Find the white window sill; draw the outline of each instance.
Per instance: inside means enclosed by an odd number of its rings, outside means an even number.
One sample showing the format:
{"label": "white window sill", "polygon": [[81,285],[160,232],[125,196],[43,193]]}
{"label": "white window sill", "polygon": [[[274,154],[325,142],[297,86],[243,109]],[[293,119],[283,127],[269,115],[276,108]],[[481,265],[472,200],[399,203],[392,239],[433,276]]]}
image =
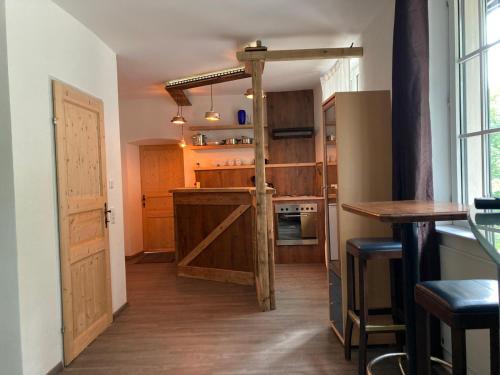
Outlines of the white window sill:
{"label": "white window sill", "polygon": [[442,224],[440,225],[436,225],[436,231],[441,234],[450,235],[455,237],[477,241],[471,230],[465,227],[457,225],[449,224]]}

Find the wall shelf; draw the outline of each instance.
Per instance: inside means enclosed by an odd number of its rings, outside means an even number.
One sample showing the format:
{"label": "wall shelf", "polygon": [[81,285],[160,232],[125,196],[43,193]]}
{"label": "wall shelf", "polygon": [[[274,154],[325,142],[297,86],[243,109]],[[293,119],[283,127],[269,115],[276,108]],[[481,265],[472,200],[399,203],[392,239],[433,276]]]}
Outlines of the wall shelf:
{"label": "wall shelf", "polygon": [[[254,126],[252,124],[246,125],[240,125],[236,124],[234,125],[207,125],[191,126],[190,125],[189,130],[194,131],[210,131],[231,130],[253,130]],[[268,125],[264,125],[265,128]]]}
{"label": "wall shelf", "polygon": [[326,145],[336,145],[336,141],[326,141]]}
{"label": "wall shelf", "polygon": [[230,144],[226,145],[215,145],[195,146],[193,145],[187,146],[187,149],[192,150],[198,151],[209,150],[219,150],[228,149],[249,148],[253,148],[256,146],[253,144],[237,144],[231,145],[233,144]]}
{"label": "wall shelf", "polygon": [[[196,171],[202,171],[225,170],[248,169],[254,169],[256,165],[250,165],[243,165],[212,167],[201,167],[193,169]],[[313,163],[297,163],[275,164],[266,164],[266,168],[282,168],[305,167],[315,167],[317,163],[311,162]]]}

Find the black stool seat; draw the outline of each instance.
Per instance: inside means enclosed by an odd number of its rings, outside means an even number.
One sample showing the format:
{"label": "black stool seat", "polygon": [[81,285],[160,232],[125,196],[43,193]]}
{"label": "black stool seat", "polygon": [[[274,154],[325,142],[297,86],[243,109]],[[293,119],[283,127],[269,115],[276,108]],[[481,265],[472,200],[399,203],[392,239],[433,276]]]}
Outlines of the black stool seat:
{"label": "black stool seat", "polygon": [[415,289],[415,298],[417,305],[417,319],[421,328],[416,332],[420,350],[417,354],[419,363],[420,373],[430,373],[429,351],[428,340],[429,328],[428,324],[429,315],[433,315],[451,327],[452,341],[452,351],[453,375],[463,375],[467,374],[466,355],[466,344],[465,331],[471,329],[490,329],[490,360],[491,374],[499,375],[499,310],[498,281],[476,279],[474,280],[445,280],[420,282]]}
{"label": "black stool seat", "polygon": [[498,282],[495,280],[444,280],[440,281],[431,281],[423,282],[416,286],[415,292],[417,300],[427,299],[429,303],[435,303],[441,305],[452,313],[457,314],[492,314],[497,316],[499,312],[498,287]]}
{"label": "black stool seat", "polygon": [[347,241],[347,251],[354,256],[367,259],[374,259],[378,258],[391,259],[397,259],[401,258],[402,247],[401,242],[394,241],[392,238],[354,238]]}

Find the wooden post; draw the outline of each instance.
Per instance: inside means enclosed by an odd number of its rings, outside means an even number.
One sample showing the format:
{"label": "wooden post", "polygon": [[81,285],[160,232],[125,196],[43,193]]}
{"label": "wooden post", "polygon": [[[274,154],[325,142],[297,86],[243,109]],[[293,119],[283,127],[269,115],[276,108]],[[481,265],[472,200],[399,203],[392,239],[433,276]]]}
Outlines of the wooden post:
{"label": "wooden post", "polygon": [[255,155],[256,212],[257,262],[257,275],[256,280],[260,285],[261,294],[259,300],[259,304],[263,311],[268,311],[272,308],[270,303],[269,274],[268,242],[266,188],[265,167],[265,146],[263,112],[262,70],[263,61],[257,60],[252,61],[253,115],[254,121]]}
{"label": "wooden post", "polygon": [[268,245],[269,272],[269,285],[270,307],[271,311],[276,309],[275,286],[275,279],[274,240],[274,222],[273,203],[272,194],[267,194],[267,205],[268,211],[267,215]]}

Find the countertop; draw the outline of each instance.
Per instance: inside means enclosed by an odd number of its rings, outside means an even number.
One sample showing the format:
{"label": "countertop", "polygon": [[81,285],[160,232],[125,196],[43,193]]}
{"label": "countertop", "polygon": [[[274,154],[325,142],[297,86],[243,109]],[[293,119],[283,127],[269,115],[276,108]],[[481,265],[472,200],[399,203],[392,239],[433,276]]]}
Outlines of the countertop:
{"label": "countertop", "polygon": [[[254,187],[233,187],[229,188],[180,188],[172,189],[168,192],[175,193],[236,193],[234,192],[241,193],[248,193],[255,194],[256,188]],[[274,194],[276,189],[267,188],[266,191],[267,194]]]}
{"label": "countertop", "polygon": [[273,201],[296,201],[315,200],[322,200],[325,198],[321,196],[275,196],[274,198],[273,196]]}

